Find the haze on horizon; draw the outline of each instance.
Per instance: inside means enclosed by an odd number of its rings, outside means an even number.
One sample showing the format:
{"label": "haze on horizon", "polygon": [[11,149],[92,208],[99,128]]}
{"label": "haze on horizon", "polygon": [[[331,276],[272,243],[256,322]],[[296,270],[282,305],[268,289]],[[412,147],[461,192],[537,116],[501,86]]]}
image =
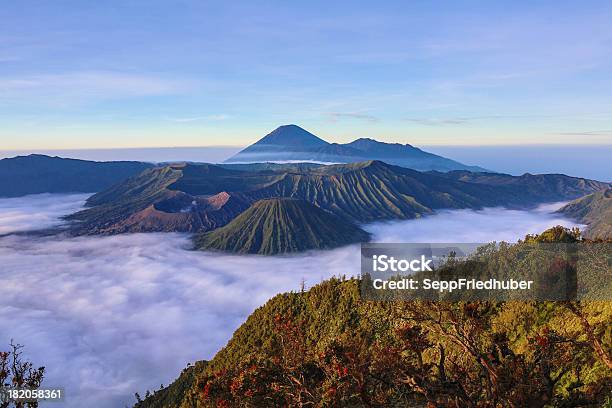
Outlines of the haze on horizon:
{"label": "haze on horizon", "polygon": [[407,2],[359,5],[353,2],[255,3],[243,1],[228,4],[194,0],[176,1],[42,2],[28,0],[6,3],[0,10],[0,135],[3,150],[19,150],[189,146],[247,146],[281,124],[296,123],[331,142],[346,142],[360,137],[425,146],[452,145],[610,144],[612,139],[612,25],[612,5],[608,2],[479,2],[463,1],[444,4]]}

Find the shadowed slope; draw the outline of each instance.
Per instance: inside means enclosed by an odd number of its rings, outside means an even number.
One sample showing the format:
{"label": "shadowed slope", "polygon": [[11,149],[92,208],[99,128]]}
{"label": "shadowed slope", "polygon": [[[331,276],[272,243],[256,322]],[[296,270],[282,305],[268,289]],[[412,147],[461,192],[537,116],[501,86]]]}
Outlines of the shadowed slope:
{"label": "shadowed slope", "polygon": [[313,249],[327,249],[369,240],[369,235],[355,225],[351,224],[304,201],[283,198],[260,200],[227,225],[214,231],[198,236],[195,241],[197,248],[228,251],[240,253],[263,254],[267,255],[303,251]]}
{"label": "shadowed slope", "polygon": [[230,162],[251,161],[282,160],[282,158],[274,159],[274,154],[284,156],[292,153],[310,151],[326,147],[328,143],[309,132],[296,125],[284,125],[277,128],[253,144],[244,149],[235,156],[226,161]]}
{"label": "shadowed slope", "polygon": [[[92,207],[66,217],[73,222],[72,231],[76,235],[97,234],[113,234],[129,232],[188,232],[207,231],[225,225],[241,212],[248,208],[253,200],[239,193],[228,193],[221,190],[224,179],[217,171],[221,171],[231,179],[226,183],[230,185],[241,178],[234,177],[234,173],[240,173],[211,166],[213,171],[207,171],[208,166],[204,164],[188,171],[185,178],[185,166],[171,166],[148,170],[115,186],[110,189],[94,195],[86,203]],[[200,196],[171,189],[180,179],[184,185],[196,190],[217,193]],[[194,177],[193,172],[199,173],[199,177]]]}
{"label": "shadowed slope", "polygon": [[103,190],[154,165],[150,163],[131,161],[101,162],[54,157],[43,155],[34,154],[20,157],[0,159],[0,197],[16,197],[30,194],[49,193],[74,193],[78,192],[91,193]]}
{"label": "shadowed slope", "polygon": [[487,170],[477,166],[471,166],[431,153],[422,150],[409,144],[391,143],[382,142],[369,138],[360,138],[350,143],[344,144],[345,147],[361,152],[360,156],[376,160],[381,160],[387,163],[408,168],[424,171],[429,170],[447,171],[460,170],[466,170],[478,172]]}

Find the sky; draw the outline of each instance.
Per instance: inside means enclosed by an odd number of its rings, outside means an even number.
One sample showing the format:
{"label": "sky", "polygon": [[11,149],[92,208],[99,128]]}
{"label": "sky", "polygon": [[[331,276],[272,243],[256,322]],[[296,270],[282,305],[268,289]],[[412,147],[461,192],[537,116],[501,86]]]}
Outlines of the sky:
{"label": "sky", "polygon": [[3,3],[0,15],[0,150],[213,146],[245,146],[282,124],[295,123],[330,141],[345,142],[361,137],[419,145],[612,144],[612,3],[605,1],[465,1],[331,2],[131,0],[97,2],[26,0]]}

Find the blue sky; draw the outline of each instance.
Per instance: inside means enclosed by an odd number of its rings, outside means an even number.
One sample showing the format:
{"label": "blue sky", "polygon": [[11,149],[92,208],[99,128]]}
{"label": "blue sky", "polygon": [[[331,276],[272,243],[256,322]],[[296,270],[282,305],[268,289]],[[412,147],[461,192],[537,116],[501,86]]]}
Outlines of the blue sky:
{"label": "blue sky", "polygon": [[21,1],[5,2],[0,10],[0,147],[5,150],[170,146],[247,145],[281,124],[296,123],[331,141],[344,142],[361,136],[420,145],[612,144],[612,3],[603,1],[547,2],[496,1],[307,2],[117,1]]}

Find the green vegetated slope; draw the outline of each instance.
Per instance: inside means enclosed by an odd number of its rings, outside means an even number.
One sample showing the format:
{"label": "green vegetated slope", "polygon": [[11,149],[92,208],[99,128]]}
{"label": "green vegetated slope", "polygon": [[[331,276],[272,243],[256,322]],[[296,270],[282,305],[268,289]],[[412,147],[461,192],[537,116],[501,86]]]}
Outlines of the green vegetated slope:
{"label": "green vegetated slope", "polygon": [[[609,188],[611,184],[559,175],[541,175],[536,178],[490,175],[452,177],[433,172],[424,173],[375,161],[339,165],[321,166],[272,166],[236,169],[212,165],[176,165],[152,169],[92,196],[87,204],[92,207],[68,217],[79,222],[73,230],[77,234],[109,234],[127,232],[168,231],[206,232],[226,224],[256,201],[269,198],[293,198],[303,200],[353,223],[398,219],[408,219],[431,213],[437,209],[480,208],[487,206],[500,206],[523,208],[545,201],[572,199],[605,188]],[[551,185],[546,188],[548,179]]]}
{"label": "green vegetated slope", "polygon": [[568,217],[576,220],[588,226],[584,235],[591,238],[612,239],[612,189],[606,189],[585,196],[575,200],[562,207],[558,212]]}
{"label": "green vegetated slope", "polygon": [[[304,330],[308,343],[313,349],[321,350],[334,339],[340,336],[358,336],[367,333],[371,339],[388,335],[393,325],[391,304],[368,305],[360,300],[358,282],[354,280],[346,281],[333,279],[316,286],[304,293],[287,293],[278,295],[256,310],[234,334],[226,347],[222,349],[208,365],[210,373],[238,365],[246,357],[252,355],[275,355],[278,349],[280,339],[274,335],[275,317],[279,315],[290,316],[303,320],[306,326]],[[188,391],[163,405],[164,408],[173,408],[202,407],[197,377],[202,377],[208,370],[204,367],[191,377],[192,382]],[[138,408],[156,408],[160,405],[154,405],[154,399],[146,399]],[[184,384],[184,377],[177,382]]]}
{"label": "green vegetated slope", "polygon": [[33,154],[19,157],[0,159],[0,197],[16,197],[30,194],[49,193],[93,193],[109,188],[114,184],[154,166],[153,164],[133,161],[100,162],[72,159]]}
{"label": "green vegetated slope", "polygon": [[[205,367],[195,370],[190,387],[184,387],[185,378],[178,379],[183,393],[163,406],[180,408],[226,406],[354,406],[427,406],[456,407],[478,402],[483,406],[598,406],[604,402],[612,387],[610,352],[612,344],[612,307],[609,301],[578,302],[424,302],[375,302],[361,300],[359,280],[333,278],[303,292],[279,294],[255,311]],[[531,245],[535,242],[576,242],[575,233],[558,227],[537,236],[528,236],[522,245]],[[509,257],[517,248],[504,246],[494,256]],[[146,399],[138,408],[153,407],[154,399]]]}
{"label": "green vegetated slope", "polygon": [[365,162],[319,167],[307,173],[288,173],[274,183],[250,193],[254,197],[260,198],[273,197],[289,197],[302,199],[334,213],[341,217],[357,222],[368,222],[392,219],[408,219],[431,213],[436,209],[445,208],[477,208],[504,203],[518,205],[520,198],[488,186],[478,186],[454,181],[377,161]]}
{"label": "green vegetated slope", "polygon": [[194,364],[188,365],[173,383],[166,387],[162,387],[158,390],[142,395],[145,401],[137,402],[134,408],[180,408],[184,397],[189,394],[196,380],[197,375],[205,370],[207,363],[206,361],[199,361]]}
{"label": "green vegetated slope", "polygon": [[328,249],[369,240],[369,234],[354,225],[305,201],[285,198],[259,200],[227,225],[213,231],[205,233],[195,238],[195,244],[198,249],[207,249],[256,254],[273,254],[297,252],[312,249]]}

